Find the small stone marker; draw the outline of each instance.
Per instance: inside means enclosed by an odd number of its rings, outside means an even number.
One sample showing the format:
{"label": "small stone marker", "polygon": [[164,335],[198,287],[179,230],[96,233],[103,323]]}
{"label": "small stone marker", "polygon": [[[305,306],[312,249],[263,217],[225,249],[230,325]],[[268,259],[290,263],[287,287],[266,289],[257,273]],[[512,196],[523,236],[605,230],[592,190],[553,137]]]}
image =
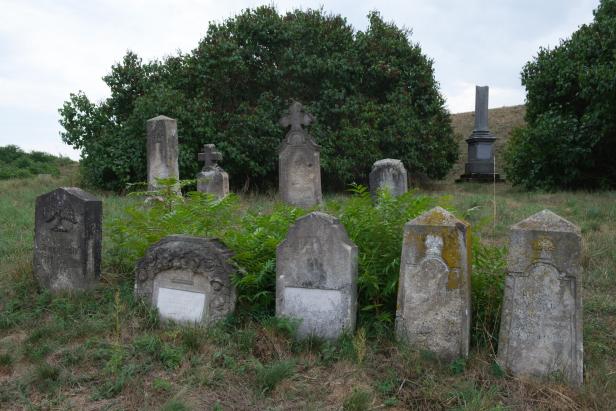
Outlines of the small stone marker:
{"label": "small stone marker", "polygon": [[227,173],[218,166],[217,162],[222,160],[222,153],[217,151],[214,144],[205,144],[203,147],[203,152],[199,154],[199,160],[204,162],[204,166],[201,172],[197,174],[197,190],[200,192],[204,192],[214,194],[216,197],[221,198],[225,197],[229,192],[229,178]]}
{"label": "small stone marker", "polygon": [[[174,178],[179,181],[178,148],[177,123],[175,119],[160,115],[146,121],[147,135],[147,158],[148,180],[148,190],[152,191],[160,188],[157,184],[156,179]],[[176,190],[179,191],[179,185]]]}
{"label": "small stone marker", "polygon": [[379,189],[387,188],[393,196],[400,196],[408,191],[408,181],[407,172],[401,160],[393,159],[383,159],[375,162],[370,173],[369,178],[370,190],[373,197],[375,198]]}
{"label": "small stone marker", "polygon": [[468,355],[469,350],[471,309],[470,304],[470,270],[471,265],[470,248],[470,226],[440,207],[436,207],[405,224],[398,294],[398,306],[396,316],[396,332],[398,337],[419,348],[434,352],[440,358],[449,360]]}
{"label": "small stone marker", "polygon": [[506,279],[498,351],[498,359],[500,364],[517,376],[538,376],[561,375],[573,385],[581,385],[583,381],[583,354],[581,280],[582,271],[581,262],[582,249],[580,230],[573,224],[548,210],[544,210],[512,226],[508,258],[508,274]]}
{"label": "small stone marker", "polygon": [[34,271],[42,286],[53,291],[72,290],[82,290],[97,286],[100,276],[102,225],[102,202],[90,194],[76,187],[63,187],[37,197],[35,209],[35,234]]}
{"label": "small stone marker", "polygon": [[286,128],[291,126],[279,149],[279,191],[284,202],[301,207],[308,207],[322,203],[320,165],[320,148],[302,126],[307,126],[314,121],[314,117],[303,111],[303,106],[298,102],[293,102],[289,108],[288,114],[280,119],[280,125]]}
{"label": "small stone marker", "polygon": [[208,324],[223,319],[234,310],[236,299],[235,289],[230,280],[234,270],[228,261],[232,254],[219,240],[179,235],[173,235],[164,238],[149,248],[144,257],[137,263],[135,278],[135,294],[158,308],[161,319],[187,323],[201,323]]}
{"label": "small stone marker", "polygon": [[298,331],[299,338],[314,336],[327,339],[336,339],[346,330],[353,332],[355,327],[357,306],[357,247],[349,238],[344,228],[336,218],[322,212],[313,212],[297,220],[290,230],[286,238],[277,248],[276,316],[299,318],[301,322]]}

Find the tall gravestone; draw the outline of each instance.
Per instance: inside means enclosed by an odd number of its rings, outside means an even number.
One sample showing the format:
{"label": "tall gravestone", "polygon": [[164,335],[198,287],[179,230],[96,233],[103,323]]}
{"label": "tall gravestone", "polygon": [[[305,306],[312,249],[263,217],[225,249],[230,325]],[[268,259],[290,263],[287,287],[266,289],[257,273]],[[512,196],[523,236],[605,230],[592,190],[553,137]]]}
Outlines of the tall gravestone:
{"label": "tall gravestone", "polygon": [[72,290],[83,290],[93,287],[98,283],[100,276],[102,225],[102,202],[87,192],[75,187],[63,187],[37,197],[35,209],[35,232],[34,271],[42,286],[53,291]]}
{"label": "tall gravestone", "polygon": [[[148,181],[148,190],[156,190],[160,188],[157,183],[157,179],[173,178],[179,181],[178,148],[177,123],[175,119],[160,115],[146,121],[147,137],[147,159]],[[179,192],[179,185],[175,190]]]}
{"label": "tall gravestone", "polygon": [[336,218],[322,212],[314,212],[297,220],[288,233],[287,238],[277,247],[276,270],[277,275],[276,290],[276,315],[301,319],[298,331],[298,337],[315,336],[328,339],[336,339],[346,330],[353,332],[355,327],[357,306],[357,261],[358,253],[356,245],[350,240],[344,228]]}
{"label": "tall gravestone", "polygon": [[286,128],[290,127],[279,149],[279,192],[284,202],[301,207],[309,207],[322,202],[320,166],[320,148],[306,130],[301,126],[307,126],[314,121],[314,117],[303,110],[303,106],[298,102],[293,102],[289,108],[288,113],[280,119],[280,125]]}
{"label": "tall gravestone", "polygon": [[234,270],[230,262],[231,253],[219,240],[179,235],[173,235],[164,238],[149,248],[143,258],[137,263],[135,275],[135,294],[157,308],[162,319],[179,322],[208,324],[223,319],[234,310],[236,299],[236,292],[231,280]]}
{"label": "tall gravestone", "polygon": [[470,293],[471,250],[470,226],[438,206],[405,224],[401,262],[396,320],[396,332],[398,337],[416,347],[434,352],[438,357],[449,360],[468,355],[469,349],[471,308]]}
{"label": "tall gravestone", "polygon": [[408,179],[407,172],[401,160],[393,159],[383,159],[375,162],[370,173],[369,178],[370,190],[373,197],[377,195],[378,190],[386,188],[394,196],[402,195],[408,191]]}
{"label": "tall gravestone", "polygon": [[583,351],[581,281],[582,270],[581,263],[582,248],[580,230],[573,224],[548,210],[544,210],[511,227],[508,261],[508,274],[506,278],[498,351],[498,359],[500,364],[517,376],[538,376],[561,375],[573,385],[581,385],[583,380]]}
{"label": "tall gravestone", "polygon": [[204,162],[204,166],[201,172],[196,175],[198,192],[204,192],[212,194],[219,198],[225,197],[229,192],[229,179],[228,174],[216,163],[222,160],[222,153],[217,151],[214,144],[205,144],[203,148],[203,152],[199,154],[199,160]]}
{"label": "tall gravestone", "polygon": [[495,172],[494,157],[494,143],[496,138],[490,131],[488,125],[488,106],[489,86],[476,86],[475,117],[475,127],[470,137],[466,141],[468,145],[468,160],[465,166],[465,172],[458,181],[468,181],[485,182],[502,181],[499,174]]}

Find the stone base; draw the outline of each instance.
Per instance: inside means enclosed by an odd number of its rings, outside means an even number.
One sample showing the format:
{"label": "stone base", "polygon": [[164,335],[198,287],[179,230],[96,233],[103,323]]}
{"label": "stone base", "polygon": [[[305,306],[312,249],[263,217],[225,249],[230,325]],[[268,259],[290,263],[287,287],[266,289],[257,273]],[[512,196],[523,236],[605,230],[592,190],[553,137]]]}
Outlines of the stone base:
{"label": "stone base", "polygon": [[471,182],[490,183],[494,182],[501,183],[505,182],[505,180],[501,178],[498,173],[494,174],[484,174],[474,173],[472,174],[465,174],[461,175],[459,179],[455,180],[456,183],[467,182]]}

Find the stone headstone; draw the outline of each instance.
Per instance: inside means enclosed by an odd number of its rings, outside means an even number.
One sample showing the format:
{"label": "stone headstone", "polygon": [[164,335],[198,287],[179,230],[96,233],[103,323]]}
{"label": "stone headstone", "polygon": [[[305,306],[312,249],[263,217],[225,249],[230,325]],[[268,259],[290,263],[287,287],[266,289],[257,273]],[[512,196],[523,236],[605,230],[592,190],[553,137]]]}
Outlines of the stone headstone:
{"label": "stone headstone", "polygon": [[307,126],[314,121],[314,117],[303,111],[303,106],[298,102],[293,102],[289,108],[288,113],[280,119],[280,125],[286,128],[290,127],[279,149],[279,192],[284,202],[301,207],[309,207],[321,203],[322,199],[320,167],[320,148],[302,126]]}
{"label": "stone headstone", "polygon": [[488,108],[489,86],[476,86],[475,117],[475,127],[470,137],[466,141],[468,145],[468,160],[465,166],[465,172],[458,181],[493,182],[499,182],[503,181],[498,173],[495,173],[494,156],[494,143],[496,138],[490,131],[488,125]]}
{"label": "stone headstone", "polygon": [[143,258],[137,263],[135,277],[135,294],[158,309],[161,319],[187,323],[199,323],[208,324],[223,319],[234,311],[236,299],[236,291],[230,280],[234,270],[230,262],[231,253],[219,240],[179,235],[173,235],[164,238],[149,248]]}
{"label": "stone headstone", "polygon": [[434,352],[439,358],[450,360],[468,355],[469,349],[471,308],[470,291],[470,273],[471,269],[470,244],[470,226],[440,207],[436,207],[405,224],[401,262],[396,319],[396,332],[399,338],[418,348]]}
{"label": "stone headstone", "polygon": [[544,210],[511,227],[508,261],[508,274],[506,278],[498,351],[498,362],[517,376],[540,376],[560,375],[574,385],[583,384],[583,355],[581,281],[582,270],[581,263],[582,248],[580,230],[573,224],[548,210]]}
{"label": "stone headstone", "polygon": [[34,269],[36,276],[43,287],[56,291],[84,290],[96,286],[100,278],[102,222],[102,202],[87,192],[75,187],[63,187],[37,197],[35,209],[35,234]]}
{"label": "stone headstone", "polygon": [[[147,135],[147,159],[148,181],[148,190],[152,191],[160,188],[157,183],[157,179],[173,178],[179,181],[178,148],[177,123],[175,119],[160,115],[146,121]],[[179,185],[176,190],[179,191]]]}
{"label": "stone headstone", "polygon": [[379,189],[388,189],[393,196],[398,196],[408,192],[408,181],[407,172],[401,160],[393,159],[383,159],[375,162],[370,173],[369,178],[370,190],[373,197],[375,197]]}
{"label": "stone headstone", "polygon": [[212,194],[219,198],[225,197],[229,192],[229,179],[228,175],[223,169],[218,166],[217,162],[222,160],[222,153],[217,151],[214,144],[205,144],[203,148],[203,152],[199,154],[199,160],[204,162],[204,166],[201,172],[196,175],[198,192],[204,192]]}
{"label": "stone headstone", "polygon": [[353,332],[355,327],[357,306],[357,261],[358,253],[356,245],[350,240],[344,228],[336,218],[322,212],[313,212],[299,219],[290,229],[286,239],[277,247],[276,270],[277,275],[276,290],[276,316],[293,317],[301,320],[297,333],[300,338],[311,336],[328,339],[336,339],[346,330]]}

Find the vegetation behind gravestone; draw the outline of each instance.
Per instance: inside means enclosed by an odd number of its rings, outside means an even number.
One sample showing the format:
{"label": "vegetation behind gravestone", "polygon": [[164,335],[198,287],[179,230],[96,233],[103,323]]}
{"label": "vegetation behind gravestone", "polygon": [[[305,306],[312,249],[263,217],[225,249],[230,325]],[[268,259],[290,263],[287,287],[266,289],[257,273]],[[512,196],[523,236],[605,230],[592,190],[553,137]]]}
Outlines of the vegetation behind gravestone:
{"label": "vegetation behind gravestone", "polygon": [[[219,201],[213,195],[193,191],[182,201],[170,189],[162,189],[162,201],[146,206],[137,203],[127,208],[126,214],[112,221],[110,226],[111,240],[106,257],[107,264],[116,267],[116,271],[131,272],[136,261],[143,256],[147,248],[167,235],[182,234],[220,238],[234,253],[234,260],[238,274],[235,279],[238,295],[238,313],[252,317],[263,318],[274,314],[276,274],[276,246],[286,238],[288,230],[296,219],[306,214],[305,210],[278,203],[268,210],[243,212],[238,197],[230,195]],[[358,305],[358,325],[366,327],[374,335],[386,335],[392,332],[396,309],[403,227],[405,223],[436,205],[449,206],[449,197],[433,198],[410,191],[396,198],[385,191],[379,193],[376,206],[365,186],[353,185],[351,197],[328,199],[326,212],[339,218],[351,239],[359,248]],[[473,251],[479,258],[475,261],[473,285],[473,341],[478,345],[496,347],[505,267],[503,250],[473,241]],[[169,188],[177,182],[169,180],[158,180]]]}
{"label": "vegetation behind gravestone", "polygon": [[15,145],[0,147],[0,180],[12,178],[21,178],[35,176],[39,174],[47,174],[57,176],[60,174],[60,168],[73,162],[65,157],[59,157],[39,151],[34,151],[27,153]]}
{"label": "vegetation behind gravestone", "polygon": [[613,165],[613,154],[616,150],[616,56],[616,0],[602,0],[594,15],[594,21],[579,28],[572,36],[553,49],[541,48],[534,60],[527,63],[522,72],[522,82],[527,91],[526,127],[519,129],[512,134],[506,152],[506,176],[511,182],[529,189],[566,189],[589,188],[595,189],[616,187],[616,169]]}
{"label": "vegetation behind gravestone", "polygon": [[177,119],[180,148],[180,179],[193,178],[200,168],[196,156],[203,143],[213,143],[224,155],[221,165],[229,174],[231,187],[264,189],[275,185],[277,180],[277,150],[285,134],[278,121],[292,98],[300,101],[317,120],[308,130],[320,146],[324,189],[342,189],[352,182],[366,182],[373,161],[388,157],[401,159],[412,173],[424,173],[433,178],[444,177],[458,156],[448,113],[434,77],[432,61],[423,54],[419,45],[410,41],[411,32],[384,21],[377,12],[370,13],[368,29],[357,32],[342,16],[326,14],[321,10],[297,10],[281,15],[273,7],[259,7],[242,13],[219,24],[211,23],[206,35],[193,51],[145,63],[134,53],[128,52],[103,80],[110,87],[110,97],[99,103],[91,102],[83,92],[73,93],[59,110],[63,141],[82,151],[83,175],[89,184],[106,189],[121,190],[130,182],[143,181],[146,173],[145,120],[161,114]]}

